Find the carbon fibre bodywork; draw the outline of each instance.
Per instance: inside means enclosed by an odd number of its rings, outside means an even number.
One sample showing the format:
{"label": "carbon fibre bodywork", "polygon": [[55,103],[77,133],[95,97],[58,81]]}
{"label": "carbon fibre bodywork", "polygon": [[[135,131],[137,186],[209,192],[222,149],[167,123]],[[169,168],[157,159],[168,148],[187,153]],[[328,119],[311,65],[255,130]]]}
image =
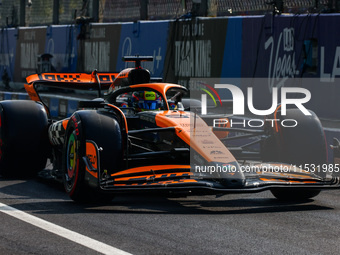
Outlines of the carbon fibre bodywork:
{"label": "carbon fibre bodywork", "polygon": [[[91,190],[107,193],[128,192],[183,192],[187,194],[220,194],[257,192],[265,190],[298,189],[307,191],[331,188],[339,188],[339,177],[329,176],[319,176],[299,166],[278,162],[259,162],[261,154],[240,152],[237,148],[227,148],[223,140],[232,139],[228,133],[235,131],[241,131],[268,139],[271,135],[265,130],[234,130],[229,127],[212,127],[207,124],[210,120],[205,120],[194,112],[186,111],[180,107],[181,95],[187,92],[186,88],[176,84],[162,83],[150,83],[148,74],[138,67],[124,70],[119,74],[113,73],[99,74],[95,72],[91,74],[42,74],[29,76],[25,87],[32,100],[39,102],[41,101],[36,89],[38,85],[78,89],[100,89],[109,89],[105,99],[78,103],[80,108],[70,118],[59,121],[51,121],[48,133],[52,151],[50,158],[54,163],[56,172],[66,167],[65,171],[60,171],[58,176],[70,183],[69,194],[73,194],[75,185],[72,181],[78,182],[81,177],[82,186],[90,187]],[[160,110],[136,112],[129,104],[128,96],[135,91],[153,91],[161,97],[162,105]],[[173,111],[169,107],[169,100],[175,100],[179,107]],[[275,128],[269,132],[280,133]],[[244,159],[257,159],[255,162]]]}

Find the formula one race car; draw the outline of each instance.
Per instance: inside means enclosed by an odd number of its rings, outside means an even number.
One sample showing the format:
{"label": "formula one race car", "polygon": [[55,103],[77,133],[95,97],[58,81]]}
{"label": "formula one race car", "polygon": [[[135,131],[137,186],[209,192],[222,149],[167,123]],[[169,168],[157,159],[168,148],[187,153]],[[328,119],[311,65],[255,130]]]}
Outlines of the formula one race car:
{"label": "formula one race car", "polygon": [[[74,201],[110,200],[114,194],[121,192],[162,192],[170,194],[180,193],[185,195],[210,194],[247,193],[269,190],[279,199],[299,200],[314,197],[324,188],[339,188],[339,177],[317,174],[316,169],[327,168],[327,155],[324,133],[320,122],[314,113],[310,116],[302,115],[299,109],[290,109],[286,116],[281,116],[279,106],[272,118],[279,120],[292,118],[300,120],[297,128],[285,128],[281,126],[266,126],[261,130],[243,129],[232,128],[224,125],[211,127],[211,118],[207,116],[200,117],[190,106],[190,99],[184,98],[188,91],[185,87],[171,83],[152,82],[148,70],[141,68],[141,61],[151,61],[151,57],[125,57],[125,61],[135,62],[135,68],[128,68],[118,73],[84,73],[62,74],[51,73],[35,74],[28,77],[25,88],[32,100],[16,100],[0,102],[0,171],[3,176],[29,176],[44,169],[48,158],[53,164],[52,176],[63,181],[66,191]],[[79,109],[68,118],[60,120],[52,120],[49,109],[40,98],[37,92],[37,86],[42,86],[89,90],[98,89],[98,99],[79,102]],[[228,142],[254,138],[246,144],[227,147]],[[256,144],[260,145],[258,151],[246,150]],[[101,89],[109,89],[102,99]]]}

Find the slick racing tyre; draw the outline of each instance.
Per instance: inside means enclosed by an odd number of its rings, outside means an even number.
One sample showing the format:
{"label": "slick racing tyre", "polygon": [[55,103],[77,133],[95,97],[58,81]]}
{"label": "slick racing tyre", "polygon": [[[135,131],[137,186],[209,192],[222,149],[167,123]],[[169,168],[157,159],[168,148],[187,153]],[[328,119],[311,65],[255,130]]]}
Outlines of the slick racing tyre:
{"label": "slick racing tyre", "polygon": [[[107,202],[113,199],[113,194],[101,192],[99,181],[108,174],[121,168],[123,156],[122,144],[122,136],[119,124],[114,116],[109,116],[101,114],[93,110],[77,111],[70,119],[67,126],[64,146],[63,151],[62,167],[63,173],[63,181],[65,189],[71,199],[77,202]],[[93,155],[86,149],[90,142],[96,149],[96,155]],[[86,161],[93,165],[95,170],[87,168]]]}
{"label": "slick racing tyre", "polygon": [[48,116],[42,104],[33,101],[23,100],[13,100],[11,101],[4,101],[0,102],[0,174],[6,177],[29,177],[44,169],[47,159],[49,146],[48,141]]}
{"label": "slick racing tyre", "polygon": [[311,198],[316,197],[321,191],[317,189],[293,189],[291,188],[287,189],[283,189],[277,188],[279,189],[272,189],[271,192],[274,196],[276,198],[283,201],[302,201],[307,200]]}
{"label": "slick racing tyre", "polygon": [[[297,165],[310,164],[322,164],[327,162],[327,152],[326,141],[322,125],[320,121],[314,112],[310,111],[311,115],[309,116],[304,115],[299,109],[287,109],[286,116],[281,116],[278,114],[275,118],[281,120],[276,123],[281,123],[285,120],[291,124],[297,123],[296,127],[284,127],[280,125],[272,127],[265,127],[265,130],[269,136],[269,137],[262,145],[261,153],[264,161],[279,162]],[[295,120],[297,122],[292,122],[291,120]]]}
{"label": "slick racing tyre", "polygon": [[[281,123],[286,120],[289,125],[294,124],[298,124],[294,127],[285,127],[278,125],[273,127],[269,126],[265,127],[265,131],[269,137],[262,143],[261,149],[262,159],[265,162],[277,162],[291,164],[298,166],[302,166],[314,164],[315,166],[323,164],[327,162],[327,148],[325,136],[322,125],[320,121],[314,112],[310,111],[311,115],[307,116],[302,113],[299,109],[287,109],[286,116],[281,116],[280,111],[277,112],[276,116],[271,116],[272,119],[279,119],[277,123]],[[271,191],[275,197],[282,200],[305,200],[317,196],[320,192],[320,190],[291,189],[292,190],[282,189],[276,189]]]}

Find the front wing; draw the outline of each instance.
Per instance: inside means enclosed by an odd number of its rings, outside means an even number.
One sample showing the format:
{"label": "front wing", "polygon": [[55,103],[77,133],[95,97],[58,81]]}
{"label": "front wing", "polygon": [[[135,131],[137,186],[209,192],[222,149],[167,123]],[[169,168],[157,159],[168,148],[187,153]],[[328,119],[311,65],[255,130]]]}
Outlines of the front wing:
{"label": "front wing", "polygon": [[[191,194],[216,194],[239,193],[254,193],[277,188],[284,188],[320,189],[329,189],[340,188],[340,177],[328,177],[322,178],[314,174],[301,170],[282,173],[273,173],[260,171],[253,173],[245,173],[244,178],[241,185],[229,185],[226,179],[210,178],[203,176],[197,176],[191,170],[190,166],[184,165],[156,165],[158,166],[139,167],[122,171],[114,174],[107,178],[99,181],[99,186],[103,191],[122,192],[127,192],[144,191],[149,192],[154,191],[183,192],[187,192]],[[232,176],[229,178],[232,180]]]}

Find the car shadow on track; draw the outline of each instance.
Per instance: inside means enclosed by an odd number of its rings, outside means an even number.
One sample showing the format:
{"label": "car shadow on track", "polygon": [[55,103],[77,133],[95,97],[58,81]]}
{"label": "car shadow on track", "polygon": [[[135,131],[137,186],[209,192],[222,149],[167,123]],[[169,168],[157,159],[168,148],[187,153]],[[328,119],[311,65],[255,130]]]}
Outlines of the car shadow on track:
{"label": "car shadow on track", "polygon": [[11,180],[2,178],[0,181],[0,199],[3,201],[9,201],[9,204],[20,210],[26,211],[31,210],[41,214],[63,214],[86,213],[142,214],[222,214],[250,214],[273,213],[296,211],[331,210],[334,208],[319,203],[320,200],[308,200],[304,202],[281,202],[271,197],[268,192],[256,194],[246,194],[228,195],[221,197],[210,196],[176,197],[170,197],[154,194],[135,194],[117,195],[111,202],[104,204],[93,204],[76,203],[70,200],[64,191],[61,183],[41,181],[36,179],[22,180]]}
{"label": "car shadow on track", "polygon": [[315,201],[311,199],[304,202],[282,202],[273,198],[261,197],[256,194],[248,195],[240,195],[224,196],[216,199],[215,196],[199,196],[183,198],[170,198],[162,196],[153,195],[147,196],[141,196],[125,195],[117,196],[111,203],[109,207],[105,207],[105,209],[114,210],[114,213],[143,213],[178,214],[247,214],[268,213],[272,213],[294,211],[327,210],[332,210],[333,208],[322,205],[318,205]]}

